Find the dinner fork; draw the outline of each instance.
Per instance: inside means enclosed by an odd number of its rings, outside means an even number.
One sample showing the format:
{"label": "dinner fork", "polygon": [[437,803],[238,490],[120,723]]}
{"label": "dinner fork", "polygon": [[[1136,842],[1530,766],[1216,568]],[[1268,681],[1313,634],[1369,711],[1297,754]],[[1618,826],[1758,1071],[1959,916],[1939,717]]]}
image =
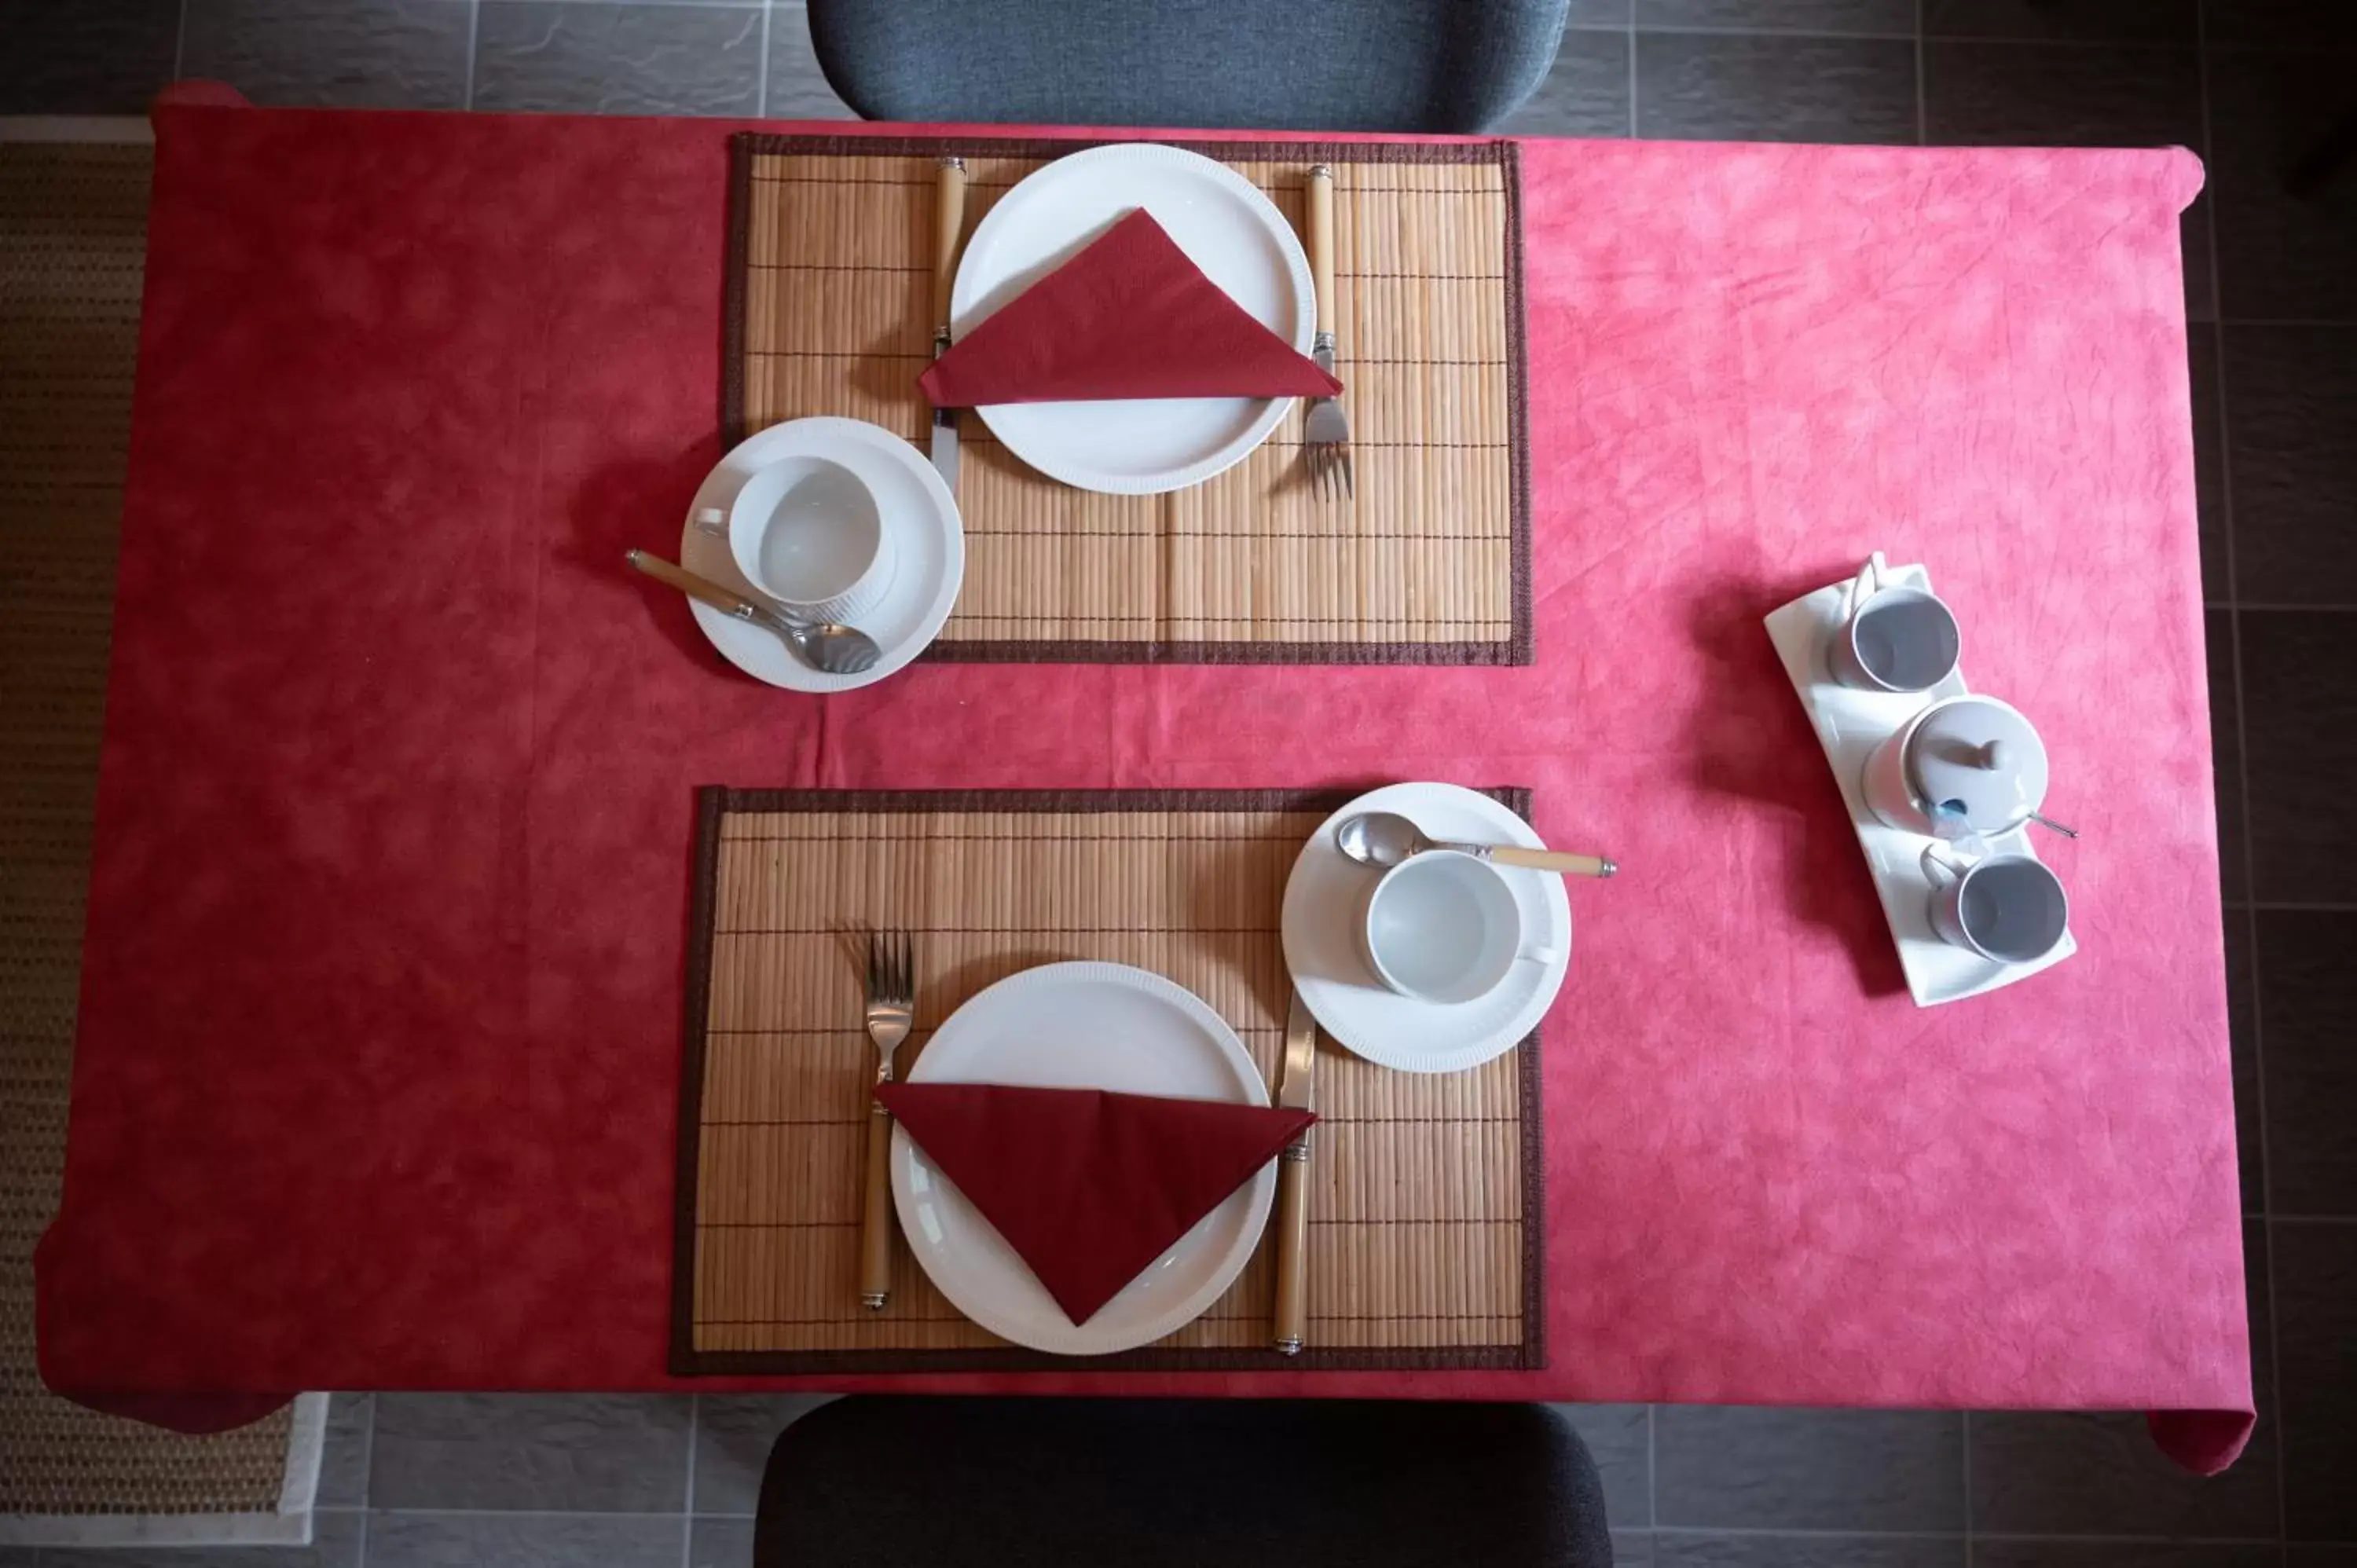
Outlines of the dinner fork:
{"label": "dinner fork", "polygon": [[[870,932],[865,1013],[866,1028],[879,1055],[875,1083],[890,1083],[894,1077],[894,1053],[910,1031],[913,1016],[913,947],[907,932]],[[888,1303],[890,1282],[890,1219],[889,1162],[891,1119],[884,1104],[870,1097],[861,1242],[861,1298],[870,1310],[881,1310]]]}
{"label": "dinner fork", "polygon": [[[1315,329],[1311,359],[1331,377],[1335,368],[1333,255],[1333,180],[1330,167],[1320,163],[1309,170],[1307,193],[1310,255],[1315,285]],[[1346,413],[1337,396],[1309,399],[1305,411],[1304,456],[1312,485],[1322,499],[1354,498],[1354,479]]]}

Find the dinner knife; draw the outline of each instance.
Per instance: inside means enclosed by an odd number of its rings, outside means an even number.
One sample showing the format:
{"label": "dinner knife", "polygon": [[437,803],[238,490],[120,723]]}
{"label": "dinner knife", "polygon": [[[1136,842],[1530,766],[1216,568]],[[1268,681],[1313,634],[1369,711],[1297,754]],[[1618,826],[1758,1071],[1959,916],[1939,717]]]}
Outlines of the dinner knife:
{"label": "dinner knife", "polygon": [[[1281,1152],[1278,1178],[1276,1304],[1273,1344],[1284,1355],[1298,1354],[1304,1343],[1306,1326],[1307,1211],[1309,1155],[1308,1133],[1307,1129]],[[1297,988],[1293,994],[1286,1029],[1284,1059],[1278,1091],[1278,1105],[1287,1109],[1313,1110],[1313,1083],[1317,1042],[1317,1023]]]}
{"label": "dinner knife", "polygon": [[[933,288],[933,302],[936,323],[933,338],[933,356],[938,359],[951,346],[951,304],[964,215],[966,172],[963,158],[945,156],[939,160],[937,181],[937,226]],[[936,470],[955,494],[959,454],[956,409],[940,406],[933,411],[931,455]]]}

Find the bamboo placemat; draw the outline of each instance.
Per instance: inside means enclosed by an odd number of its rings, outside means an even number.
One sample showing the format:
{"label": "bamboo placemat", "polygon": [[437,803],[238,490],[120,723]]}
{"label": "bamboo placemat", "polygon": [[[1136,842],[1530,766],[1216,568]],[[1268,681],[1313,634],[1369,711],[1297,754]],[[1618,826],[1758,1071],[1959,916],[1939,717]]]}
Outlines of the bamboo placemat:
{"label": "bamboo placemat", "polygon": [[[962,413],[959,496],[968,552],[963,593],[930,658],[976,660],[1524,664],[1531,662],[1528,471],[1518,160],[1513,143],[1381,144],[1274,142],[1179,144],[1226,162],[1265,191],[1299,233],[1307,168],[1323,161],[1335,171],[1337,332],[1356,474],[1354,499],[1320,501],[1303,477],[1298,406],[1254,454],[1210,482],[1161,497],[1098,496],[1049,480],[1012,456],[971,411]],[[872,421],[926,446],[931,413],[915,383],[932,350],[931,258],[936,158],[953,153],[968,162],[967,232],[1019,178],[1090,142],[746,134],[735,137],[722,413],[732,441],[789,418],[834,413]]]}
{"label": "bamboo placemat", "polygon": [[[860,1304],[856,1266],[862,1148],[876,1057],[859,1022],[866,930],[910,929],[919,963],[915,1028],[899,1058],[904,1070],[942,1020],[987,984],[1038,963],[1087,958],[1155,970],[1198,993],[1230,1023],[1273,1081],[1290,991],[1277,927],[1284,884],[1303,841],[1346,797],[1241,790],[883,792],[702,790],[686,1009],[671,1370],[682,1375],[1071,1368],[1077,1363],[1006,1345],[965,1319],[937,1292],[898,1236],[890,1306],[872,1314]],[[1321,1039],[1311,1169],[1308,1348],[1289,1359],[1269,1348],[1274,1294],[1274,1238],[1204,1316],[1151,1347],[1084,1363],[1104,1369],[1519,1369],[1544,1366],[1543,1198],[1536,1035],[1505,1056],[1465,1074],[1421,1076],[1379,1069]],[[1526,816],[1527,791],[1490,791]]]}

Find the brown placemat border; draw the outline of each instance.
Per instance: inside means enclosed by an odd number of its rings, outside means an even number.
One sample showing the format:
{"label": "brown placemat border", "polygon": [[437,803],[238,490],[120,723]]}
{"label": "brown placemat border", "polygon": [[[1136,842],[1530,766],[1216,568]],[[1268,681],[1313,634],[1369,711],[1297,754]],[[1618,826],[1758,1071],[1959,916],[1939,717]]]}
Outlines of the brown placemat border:
{"label": "brown placemat border", "polygon": [[[943,639],[925,650],[919,662],[1035,662],[1340,665],[1527,666],[1534,662],[1527,335],[1519,147],[1511,138],[1457,142],[1341,142],[1327,140],[1169,141],[1163,144],[1221,160],[1290,160],[1407,166],[1495,162],[1501,166],[1507,219],[1505,273],[1510,486],[1511,633],[1499,641],[1332,643],[1268,640]],[[1014,138],[801,134],[739,131],[731,136],[723,324],[721,428],[729,448],[746,439],[744,376],[748,282],[748,237],[754,160],[762,156],[1050,157],[1141,138]]]}
{"label": "brown placemat border", "polygon": [[[1519,1158],[1523,1204],[1522,1345],[1499,1347],[1308,1348],[1290,1357],[1271,1348],[1139,1349],[1103,1357],[1071,1358],[1022,1348],[933,1350],[699,1351],[694,1343],[695,1212],[718,863],[723,819],[731,812],[907,812],[1091,813],[1207,811],[1332,812],[1360,793],[1351,789],[750,789],[698,787],[684,993],[683,1060],[675,1169],[673,1271],[668,1371],[678,1377],[999,1371],[1535,1370],[1546,1367],[1544,1128],[1538,1029],[1516,1045],[1521,1126]],[[1480,789],[1529,822],[1532,790],[1522,786]]]}

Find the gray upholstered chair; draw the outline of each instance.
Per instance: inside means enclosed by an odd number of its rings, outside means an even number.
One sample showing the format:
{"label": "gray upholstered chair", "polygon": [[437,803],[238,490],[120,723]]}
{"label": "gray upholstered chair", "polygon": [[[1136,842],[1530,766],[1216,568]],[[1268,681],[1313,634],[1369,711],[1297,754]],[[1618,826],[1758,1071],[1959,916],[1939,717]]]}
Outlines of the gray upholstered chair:
{"label": "gray upholstered chair", "polygon": [[808,0],[808,16],[818,59],[834,91],[861,115],[875,119],[1107,125],[1472,133],[1496,126],[1540,85],[1555,58],[1569,0]]}
{"label": "gray upholstered chair", "polygon": [[1387,1402],[872,1397],[840,1400],[788,1426],[773,1448],[762,1482],[755,1525],[754,1568],[1302,1568],[1329,1563],[1360,1568],[1457,1568],[1460,1564],[1512,1564],[1516,1568],[1610,1568],[1612,1550],[1596,1466],[1564,1417],[1544,1405]]}

